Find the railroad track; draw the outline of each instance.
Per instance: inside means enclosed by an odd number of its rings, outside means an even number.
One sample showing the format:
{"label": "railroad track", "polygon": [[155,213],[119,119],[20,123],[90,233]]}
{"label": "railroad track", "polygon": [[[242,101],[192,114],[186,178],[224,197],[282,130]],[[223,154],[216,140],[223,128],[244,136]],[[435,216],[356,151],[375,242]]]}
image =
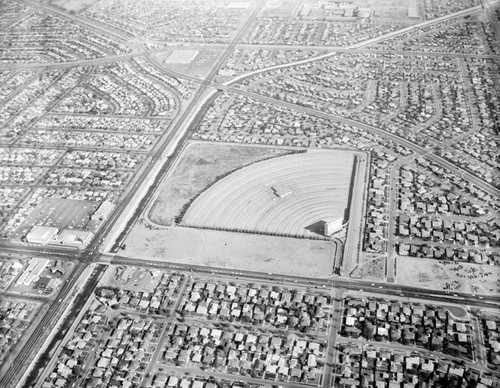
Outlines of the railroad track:
{"label": "railroad track", "polygon": [[[20,374],[25,371],[29,363],[42,345],[40,342],[44,340],[47,335],[46,330],[52,328],[66,307],[62,303],[64,299],[71,291],[77,281],[89,264],[85,261],[77,264],[71,275],[70,279],[62,288],[59,292],[56,298],[25,344],[19,352],[11,364],[10,368],[6,372],[0,379],[0,387],[4,388],[15,387],[18,382],[16,379],[20,378]],[[97,282],[99,273],[106,266],[100,265],[94,270],[93,277],[89,285],[94,287]]]}

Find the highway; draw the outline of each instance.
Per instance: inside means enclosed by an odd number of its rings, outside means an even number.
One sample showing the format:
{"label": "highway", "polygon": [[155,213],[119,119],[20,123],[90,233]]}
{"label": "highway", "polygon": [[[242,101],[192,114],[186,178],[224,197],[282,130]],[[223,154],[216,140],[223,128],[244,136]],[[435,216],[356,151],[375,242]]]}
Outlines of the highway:
{"label": "highway", "polygon": [[[200,101],[216,75],[223,64],[234,48],[240,38],[244,34],[266,0],[261,0],[254,8],[252,12],[238,30],[224,54],[221,56],[204,83],[200,87],[182,114],[173,119],[174,125],[159,142],[158,148],[150,163],[141,174],[105,223],[94,237],[91,243],[85,250],[77,252],[58,247],[39,247],[21,246],[5,241],[0,242],[0,247],[3,252],[22,253],[29,255],[44,254],[68,259],[75,258],[80,261],[73,273],[79,275],[74,277],[65,285],[63,291],[69,291],[74,284],[86,265],[92,261],[104,237],[108,234],[136,194],[138,190],[148,177],[153,167],[162,157],[165,150],[171,143],[180,130],[185,131],[184,135],[175,150],[171,158],[175,160],[175,153],[180,151],[190,135],[185,124],[191,122],[191,116],[195,119],[203,112],[203,108],[210,103],[210,99],[201,105]],[[114,30],[67,13],[51,6],[37,4],[30,1],[25,1],[26,4],[37,7],[41,7],[51,13],[72,19],[77,22],[110,35],[124,41],[128,38]],[[163,165],[156,177],[157,182],[170,167],[169,159]],[[154,192],[155,186],[154,183],[143,200],[149,198]],[[90,61],[93,64],[107,61],[106,57]],[[141,46],[133,44],[135,53],[142,53]],[[123,59],[130,57],[134,54],[124,54]],[[140,204],[136,213],[140,214],[141,208]],[[54,310],[57,306],[57,302],[53,302]],[[129,225],[133,224],[134,219],[129,221]],[[64,295],[61,291],[58,295]],[[146,200],[140,203],[145,204]]]}
{"label": "highway", "polygon": [[[112,250],[117,251],[142,212],[147,206],[167,171],[172,167],[191,135],[192,122],[196,122],[205,109],[212,101],[210,97],[213,93],[207,93],[212,81],[240,38],[246,31],[260,8],[256,6],[245,22],[237,32],[227,49],[214,66],[204,82],[201,82],[195,78],[196,82],[200,83],[200,86],[189,104],[184,110],[181,116],[176,118],[173,128],[169,130],[167,137],[161,141],[161,145],[148,166],[143,172],[140,177],[128,193],[126,197],[115,210],[111,218],[106,224],[106,228],[102,228],[94,240],[100,242],[106,236],[129,205],[132,199],[144,183],[149,177],[151,171],[156,163],[161,163],[161,159],[167,147],[170,146],[172,141],[177,134],[183,133],[174,150],[162,165],[153,182],[141,200],[113,245]],[[151,64],[160,70],[164,71],[157,60],[153,57],[149,55],[147,57]],[[262,4],[266,0],[261,0]]]}
{"label": "highway", "polygon": [[[326,365],[332,365],[336,359],[336,350],[333,344],[337,344],[339,340],[346,342],[352,339],[340,338],[338,334],[343,310],[342,301],[346,294],[365,295],[369,297],[379,297],[388,299],[395,298],[406,300],[414,299],[422,303],[431,301],[443,306],[449,305],[468,306],[479,309],[497,309],[500,302],[500,295],[477,297],[462,293],[451,294],[446,292],[386,283],[334,277],[321,279],[297,276],[291,276],[265,273],[254,271],[241,271],[218,267],[211,267],[164,262],[147,262],[143,260],[133,259],[121,256],[106,255],[102,258],[108,263],[119,265],[134,265],[169,270],[186,271],[194,277],[198,275],[204,275],[210,278],[217,277],[226,277],[251,282],[259,282],[275,284],[283,284],[288,287],[301,287],[326,291],[331,289],[334,299],[340,301],[341,305],[332,310],[329,333],[327,339],[329,345],[326,356]],[[327,367],[325,371],[322,388],[330,388],[329,382],[332,376],[332,369]],[[406,351],[413,349],[409,347],[391,343],[387,344],[378,342],[372,344],[379,346],[396,347]],[[451,357],[440,353],[429,353],[425,349],[415,348],[415,350],[431,354],[433,356],[443,358]]]}
{"label": "highway", "polygon": [[[330,326],[327,341],[327,347],[326,352],[324,373],[322,385],[322,388],[332,388],[332,382],[333,366],[337,359],[337,355],[338,331],[340,327],[341,329],[344,304],[343,303],[343,290],[337,287],[333,283],[332,297],[334,303],[332,303],[332,309],[330,319]],[[339,305],[334,301],[339,300]]]}
{"label": "highway", "polygon": [[[341,287],[351,291],[363,292],[372,295],[399,296],[432,300],[444,303],[461,305],[466,304],[480,308],[496,308],[500,302],[500,298],[493,296],[485,296],[481,299],[465,294],[456,294],[456,297],[445,292],[421,289],[412,287],[382,283],[371,283],[360,280],[334,278],[330,279],[320,279],[279,275],[280,280],[292,284],[297,282],[314,287]],[[181,265],[174,263],[158,263],[152,262],[145,265],[161,268],[177,268],[188,271],[192,270],[198,272],[208,274],[217,274],[231,276],[242,276],[269,281],[276,281],[276,275],[269,275],[254,271],[236,272],[221,268],[207,267],[188,265]],[[35,346],[36,335],[40,335],[41,330],[56,318],[60,312],[60,305],[56,300],[53,304],[34,334],[16,359],[14,365],[25,365]],[[142,266],[146,264],[144,260],[127,258],[118,256],[106,256],[102,258],[113,263]],[[109,221],[88,249],[94,251],[100,243],[99,237],[103,236],[113,224],[122,208],[118,208],[113,217]],[[0,382],[0,386],[19,373],[20,368],[13,366]],[[291,104],[296,109],[328,118],[333,116],[306,108],[302,108]],[[66,295],[71,289],[76,280],[76,276],[60,291],[59,295]],[[79,263],[73,274],[78,276],[90,261],[85,260]],[[289,105],[280,101],[257,95],[261,99],[270,100],[274,103]],[[411,150],[415,148],[422,153],[427,154],[426,150],[412,144]],[[164,167],[165,172],[171,166],[167,162]],[[27,248],[24,250],[33,253],[38,251]],[[148,172],[144,172],[142,177],[146,178]],[[125,201],[120,205],[124,208],[127,202]],[[362,125],[367,127],[372,131],[372,126]],[[187,140],[188,131],[183,140]],[[133,191],[129,191],[130,200]],[[190,111],[186,109],[185,116]],[[174,156],[168,160],[175,160]],[[356,125],[361,124],[354,121]],[[150,196],[146,194],[145,199]],[[182,147],[177,147],[177,151]],[[158,177],[162,176],[161,172]],[[398,136],[396,140],[400,140]]]}
{"label": "highway", "polygon": [[351,196],[349,206],[349,219],[348,230],[343,255],[342,270],[341,274],[348,276],[356,268],[363,243],[363,235],[362,234],[364,226],[363,222],[367,190],[365,189],[370,171],[370,159],[368,153],[359,153],[356,158],[353,176],[353,181],[351,191]]}
{"label": "highway", "polygon": [[224,86],[228,86],[238,82],[246,78],[262,73],[274,70],[282,69],[305,64],[325,59],[338,54],[338,51],[349,51],[357,49],[389,39],[405,34],[413,30],[445,21],[451,19],[466,15],[481,9],[481,6],[476,6],[474,7],[420,23],[364,41],[347,47],[339,48],[331,47],[332,52],[309,58],[306,59],[268,67],[240,75],[231,80],[224,83]]}
{"label": "highway", "polygon": [[98,33],[103,33],[117,40],[126,45],[131,46],[132,51],[137,50],[138,46],[132,41],[129,40],[130,36],[122,31],[116,29],[107,25],[70,13],[62,8],[55,7],[49,4],[26,0],[18,0],[22,3],[29,5],[30,7],[43,9],[47,13],[65,19],[69,19]]}
{"label": "highway", "polygon": [[[170,155],[157,174],[153,183],[140,201],[131,218],[130,217],[125,228],[120,234],[112,249],[116,251],[127,234],[147,205],[150,199],[154,194],[164,176],[174,163],[190,137],[194,126],[192,123],[196,121],[212,101],[211,96],[215,91],[208,93],[212,81],[240,38],[247,30],[260,8],[256,6],[252,12],[233,38],[227,49],[214,66],[205,80],[200,86],[195,95],[183,112],[181,116],[176,119],[174,127],[169,132],[167,138],[163,140],[159,148],[148,167],[143,172],[141,176],[115,211],[112,218],[106,224],[106,228],[99,231],[99,237],[94,239],[94,241],[101,240],[112,228],[115,222],[119,218],[143,183],[147,180],[154,165],[159,162],[165,150],[171,143],[173,138],[179,133],[183,133],[174,150]],[[158,61],[151,61],[152,65],[159,66]],[[266,0],[261,0],[259,4],[264,4]]]}
{"label": "highway", "polygon": [[70,281],[66,282],[58,293],[55,299],[42,319],[20,351],[15,358],[10,367],[0,379],[0,387],[5,388],[13,387],[18,383],[17,378],[19,378],[21,373],[25,371],[29,363],[37,354],[42,341],[46,338],[47,331],[52,329],[65,308],[64,303],[64,299],[70,294],[74,284],[89,264],[85,262],[79,262],[71,275]]}
{"label": "highway", "polygon": [[500,22],[497,18],[494,11],[493,6],[494,5],[498,4],[500,1],[496,0],[481,0],[482,7],[483,7],[490,23],[493,30],[498,43],[500,44]]}
{"label": "highway", "polygon": [[[224,60],[221,56],[217,66],[213,68],[207,81],[202,83],[190,102],[181,115],[172,119],[173,126],[159,141],[158,147],[150,163],[137,178],[124,197],[103,226],[95,235],[91,244],[82,252],[78,255],[83,256],[87,253],[91,254],[95,252],[105,236],[108,234],[136,194],[138,190],[147,179],[154,165],[159,162],[163,155],[165,150],[180,131],[184,131],[185,133],[175,150],[173,156],[181,150],[185,142],[191,137],[186,124],[190,122],[192,117],[197,117],[204,111],[203,109],[207,104],[207,100],[203,105],[201,101],[212,82]],[[56,247],[46,247],[41,248],[27,246],[20,249],[29,254],[57,254],[71,257],[76,252],[68,252],[67,249]],[[237,41],[250,25],[252,18],[249,17],[246,22],[238,32],[231,44],[231,51]],[[18,250],[19,244],[13,244],[7,241],[0,241],[0,247],[4,250]],[[156,177],[162,177],[167,170],[171,167],[169,159],[162,167]],[[145,197],[152,195],[157,186],[153,184]],[[106,57],[92,60],[88,63],[100,63],[100,61],[106,61]],[[63,12],[50,6],[50,10],[58,13]],[[136,218],[130,220],[126,229],[133,224]],[[133,54],[126,54],[122,58],[130,58]],[[151,62],[155,67],[160,65],[154,61]],[[225,54],[226,60],[229,53],[229,47]],[[252,14],[254,17],[258,9],[257,7]],[[143,209],[139,204],[138,209]],[[72,62],[72,67],[76,64]],[[127,231],[122,234],[126,235]]]}
{"label": "highway", "polygon": [[27,256],[40,255],[50,255],[54,260],[63,259],[74,258],[80,256],[75,249],[67,249],[59,247],[52,247],[46,246],[42,247],[38,246],[30,246],[21,244],[17,244],[11,243],[7,241],[2,241],[0,244],[0,249],[2,254],[10,256],[23,255]]}
{"label": "highway", "polygon": [[[427,150],[399,136],[372,126],[352,120],[285,102],[253,93],[218,85],[218,89],[246,95],[256,99],[284,106],[324,118],[331,119],[346,123],[366,130],[375,133],[384,138],[388,138],[411,149],[418,154],[425,155],[430,159],[469,180],[477,186],[494,195],[498,196],[500,191],[473,175],[465,171],[442,158],[434,154],[430,154]],[[213,67],[208,77],[203,82],[199,90],[185,111],[167,137],[154,157],[150,166],[156,163],[190,114],[201,112],[207,104],[199,104],[200,98],[208,86],[213,84],[213,79],[244,33],[259,10],[261,4],[259,3],[236,34],[227,48]],[[148,178],[151,168],[145,170],[108,221],[105,228],[104,226],[93,241],[99,241],[107,234],[135,194],[138,188]],[[396,31],[350,47],[342,50],[359,49],[363,46],[403,34],[413,29],[448,19],[453,18],[476,11],[479,7],[458,12],[447,16],[411,26],[403,30]],[[289,67],[324,59],[337,54],[335,52],[308,59],[270,67],[245,74],[230,81],[227,85],[262,72]],[[171,167],[168,160],[157,175],[161,176]],[[182,139],[175,151],[181,149],[188,137],[188,130]],[[123,35],[116,34],[115,31],[105,31],[107,33],[125,39]],[[54,252],[61,253],[60,249],[45,249],[46,252]],[[93,28],[101,29],[101,26],[90,23]],[[154,191],[150,189],[145,197],[151,196]],[[106,57],[102,59],[92,60],[93,63],[97,63],[101,60],[105,61]],[[200,83],[197,78],[187,77],[193,81]],[[55,13],[62,14],[59,10],[51,8]],[[134,54],[125,54],[123,58],[128,58]],[[87,253],[98,247],[88,248]],[[155,66],[160,67],[156,61],[152,61]],[[75,18],[79,23],[81,18]],[[127,225],[132,226],[132,220]],[[179,77],[183,74],[174,74]],[[35,247],[32,252],[37,252]],[[153,59],[149,54],[150,61]],[[152,188],[157,187],[153,184]],[[138,209],[143,207],[139,205]]]}
{"label": "highway", "polygon": [[142,52],[136,52],[118,55],[114,55],[106,56],[98,58],[81,60],[75,61],[50,63],[51,62],[43,63],[37,63],[7,64],[1,66],[4,68],[7,70],[19,71],[23,70],[46,69],[57,69],[72,68],[78,66],[90,66],[104,64],[123,60],[127,60],[142,54],[146,54],[146,51]]}
{"label": "highway", "polygon": [[[121,233],[117,240],[121,240],[127,235],[129,230],[140,215],[147,204],[148,198],[152,196],[156,190],[164,175],[169,169],[183,147],[184,143],[189,139],[191,133],[188,129],[186,123],[192,122],[193,108],[197,106],[204,95],[206,91],[206,87],[202,85],[198,90],[187,108],[183,112],[181,116],[176,119],[176,123],[173,128],[169,131],[165,140],[163,140],[157,152],[156,152],[147,168],[143,171],[140,177],[135,183],[124,199],[115,210],[112,217],[108,220],[105,227],[98,233],[100,241],[114,227],[115,223],[122,214],[146,180],[150,177],[150,173],[153,167],[157,163],[163,163],[154,180],[153,184],[149,187],[147,192],[140,201],[132,216],[127,223],[126,227]],[[166,149],[171,143],[174,137],[178,135],[180,131],[184,132],[175,149],[169,156],[167,160],[163,162],[162,158]],[[122,244],[119,242],[115,244],[115,248]]]}
{"label": "highway", "polygon": [[253,21],[262,8],[266,4],[266,0],[261,0],[254,4],[252,12],[248,15],[245,21],[238,30],[236,34],[232,38],[230,43],[227,47],[224,52],[218,59],[214,66],[212,68],[209,74],[205,79],[205,82],[211,83],[219,71],[221,66],[224,65],[229,56],[232,54],[234,49],[240,40],[247,31]]}
{"label": "highway", "polygon": [[[418,154],[423,155],[442,166],[467,179],[477,186],[493,195],[500,196],[500,191],[477,177],[463,170],[444,159],[413,143],[390,132],[353,120],[296,105],[254,93],[241,90],[227,86],[240,80],[254,75],[258,73],[295,66],[324,59],[337,54],[333,52],[307,59],[269,67],[245,74],[230,81],[226,86],[218,85],[217,89],[245,95],[256,99],[287,107],[328,119],[334,120],[355,126],[391,140],[411,149]],[[191,76],[186,78],[202,84],[191,102],[182,115],[175,120],[176,124],[162,143],[152,160],[151,166],[156,163],[189,116],[203,111],[209,100],[202,105],[198,102],[208,86],[214,86],[213,79],[251,23],[266,0],[261,0],[239,29],[224,52],[213,67],[208,77],[203,82]],[[109,231],[135,194],[137,190],[149,175],[151,168],[147,168],[141,175],[105,225],[96,236],[87,250],[79,255],[83,257],[86,253],[94,253],[103,238]],[[346,48],[339,48],[340,51],[359,50],[368,45],[407,33],[411,30],[468,14],[480,10],[480,5],[439,18],[413,25],[404,29],[389,33]],[[130,37],[119,31],[74,15],[70,15],[57,8],[43,5],[43,8],[55,14],[72,19],[79,23],[100,31],[123,41],[128,41]],[[63,257],[71,257],[73,252],[64,251],[60,248],[49,248],[45,247],[41,250],[35,247],[14,248],[8,244],[2,244],[2,248],[6,251],[19,251],[19,249],[28,254],[57,254]],[[143,54],[144,50],[137,44],[133,44],[136,54]],[[171,166],[167,161],[160,171],[159,177]],[[114,57],[115,60],[130,58],[134,53]],[[108,58],[99,58],[88,62],[93,64],[108,60]],[[177,151],[188,138],[188,130],[176,150]],[[33,6],[41,6],[31,1],[23,1]],[[151,193],[151,189],[146,196],[147,198]]]}
{"label": "highway", "polygon": [[[48,255],[62,259],[77,258],[78,262],[69,279],[62,287],[45,315],[16,357],[9,370],[0,379],[0,388],[10,388],[35,355],[47,329],[52,327],[62,313],[65,306],[62,300],[71,293],[78,279],[89,264],[98,259],[97,251],[104,237],[110,232],[150,175],[152,169],[161,159],[166,149],[178,135],[182,135],[174,151],[160,169],[153,183],[141,201],[118,240],[122,239],[144,209],[164,175],[168,171],[190,137],[193,125],[187,125],[197,120],[211,102],[213,98],[203,99],[214,94],[209,91],[212,86],[220,90],[248,96],[255,99],[357,127],[404,146],[462,177],[492,195],[500,196],[500,190],[424,148],[397,135],[364,123],[305,107],[231,87],[234,83],[263,72],[285,68],[325,59],[338,53],[332,52],[308,59],[270,67],[245,74],[230,81],[223,85],[216,85],[213,81],[218,72],[251,24],[265,0],[261,0],[235,34],[230,43],[214,65],[205,80],[201,81],[193,77],[187,77],[180,74],[175,75],[199,83],[200,87],[184,111],[174,119],[172,129],[162,138],[149,166],[145,168],[88,247],[82,252],[69,251],[59,248],[1,245],[2,252],[14,254],[39,255]],[[323,279],[267,274],[255,271],[245,271],[229,270],[225,268],[209,267],[171,263],[148,262],[138,259],[132,259],[116,255],[103,255],[99,260],[106,263],[146,266],[169,269],[173,268],[209,275],[220,275],[294,284],[299,283],[310,288],[331,288],[389,297],[405,297],[432,300],[448,304],[468,305],[479,308],[499,308],[500,296],[485,296],[480,298],[466,294],[455,294],[394,284],[379,283],[345,278],[327,278]],[[416,28],[475,12],[479,6],[437,19],[422,23],[354,45],[338,51],[361,50],[364,46],[403,34]],[[129,37],[114,30],[44,5],[52,13],[73,19],[79,23],[108,34],[127,43]],[[123,60],[145,53],[140,44],[133,44],[132,53],[88,61],[89,64],[103,63],[112,60]],[[40,5],[30,1],[22,2],[36,7]],[[59,66],[74,66],[75,62],[56,65]],[[347,251],[351,252],[355,243],[349,243]],[[98,277],[97,272],[91,279],[93,285]],[[34,68],[41,64],[30,64]],[[331,331],[330,336],[336,335]]]}
{"label": "highway", "polygon": [[293,284],[298,283],[311,288],[341,288],[357,292],[361,291],[369,295],[401,296],[409,298],[425,299],[439,301],[443,303],[463,305],[465,304],[476,307],[489,308],[496,308],[500,302],[500,295],[481,296],[482,298],[465,293],[458,293],[452,294],[448,292],[401,285],[347,278],[331,277],[321,279],[310,277],[263,273],[258,271],[245,271],[220,267],[211,267],[171,262],[148,261],[117,255],[103,254],[99,262],[104,264],[131,265],[163,269],[171,269],[215,276],[227,276],[235,278],[245,278],[258,280]]}

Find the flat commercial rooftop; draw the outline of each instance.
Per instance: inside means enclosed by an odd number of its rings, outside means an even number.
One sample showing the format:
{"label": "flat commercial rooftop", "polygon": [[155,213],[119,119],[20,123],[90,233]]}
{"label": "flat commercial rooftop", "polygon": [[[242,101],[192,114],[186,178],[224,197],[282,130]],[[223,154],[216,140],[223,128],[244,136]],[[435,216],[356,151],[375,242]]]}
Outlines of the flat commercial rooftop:
{"label": "flat commercial rooftop", "polygon": [[26,239],[29,243],[44,244],[48,243],[54,235],[58,232],[58,228],[54,227],[45,226],[39,225],[34,225],[31,229],[26,236]]}
{"label": "flat commercial rooftop", "polygon": [[93,235],[93,233],[89,231],[65,229],[58,235],[56,240],[49,242],[49,244],[54,245],[58,245],[76,247],[80,248],[84,246],[89,243]]}

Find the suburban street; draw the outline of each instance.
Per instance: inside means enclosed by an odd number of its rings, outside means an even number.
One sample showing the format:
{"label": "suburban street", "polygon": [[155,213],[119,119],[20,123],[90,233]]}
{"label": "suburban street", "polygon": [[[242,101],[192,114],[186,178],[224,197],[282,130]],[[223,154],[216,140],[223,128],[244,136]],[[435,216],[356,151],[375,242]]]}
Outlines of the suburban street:
{"label": "suburban street", "polygon": [[427,149],[420,146],[393,133],[377,128],[373,126],[350,119],[330,114],[272,98],[260,95],[260,94],[239,89],[222,86],[216,87],[221,90],[227,90],[259,100],[271,103],[289,108],[323,118],[336,121],[354,126],[360,128],[378,135],[385,139],[394,141],[394,142],[410,149],[420,156],[424,156],[439,165],[463,177],[478,187],[495,196],[500,196],[500,190],[492,186],[488,183],[433,153],[431,149]]}
{"label": "suburban street", "polygon": [[[283,3],[261,0],[247,2],[85,3],[16,0],[0,5],[5,21],[0,28],[0,103],[1,218],[0,260],[2,341],[0,388],[53,387],[130,386],[145,388],[220,388],[223,380],[231,383],[223,388],[268,385],[286,388],[349,386],[367,380],[391,386],[415,380],[425,364],[431,381],[470,383],[493,387],[500,375],[492,360],[497,360],[500,295],[494,292],[500,249],[498,245],[498,116],[498,61],[500,54],[499,0],[469,3],[454,0],[443,6],[434,1],[360,7],[357,2],[295,2],[292,12]],[[222,159],[231,173],[247,165],[242,154],[256,163],[270,158],[313,148],[350,150],[355,156],[343,229],[328,240],[330,223],[323,222],[325,234],[311,236],[311,257],[275,254],[297,235],[280,233],[266,235],[273,246],[236,266],[219,252],[192,254],[188,246],[177,256],[168,254],[173,233],[189,230],[180,221],[158,227],[145,214],[155,203],[165,182],[192,143],[229,149],[204,158],[203,151],[187,160],[205,187],[188,200],[172,188],[173,203],[181,198],[185,207],[223,178],[215,167]],[[282,266],[313,263],[335,244],[330,270],[320,276],[289,270]],[[214,246],[244,245],[262,231],[234,229],[251,237],[241,243],[225,226],[203,227],[214,234]],[[287,201],[273,188],[281,183],[277,177],[261,197],[249,198],[247,205],[273,206],[273,201]],[[420,259],[428,265],[410,282],[399,266]],[[413,371],[405,363],[417,351],[421,356]],[[383,374],[384,363],[402,368]],[[208,265],[185,264],[192,257]],[[138,234],[137,247],[125,249]]]}
{"label": "suburban street", "polygon": [[[389,296],[403,296],[406,298],[413,298],[435,300],[445,303],[457,304],[461,305],[466,304],[476,307],[495,307],[500,301],[500,297],[495,295],[485,296],[480,299],[476,296],[472,296],[466,293],[456,293],[456,297],[445,291],[439,291],[382,282],[372,282],[365,280],[335,277],[331,277],[323,279],[285,275],[279,275],[280,281],[286,282],[291,284],[298,282],[313,288],[333,287],[338,288],[344,288],[348,291],[357,292],[364,292],[368,294],[383,294]],[[119,255],[112,255],[106,254],[101,256],[99,263],[109,263],[123,265],[145,265],[152,268],[156,268],[179,269],[185,271],[193,270],[199,273],[221,276],[256,278],[260,280],[275,281],[277,276],[271,273],[271,275],[257,271],[239,271],[236,269],[229,269],[221,267],[209,267],[186,264],[152,261],[144,262],[144,260],[124,257]]]}

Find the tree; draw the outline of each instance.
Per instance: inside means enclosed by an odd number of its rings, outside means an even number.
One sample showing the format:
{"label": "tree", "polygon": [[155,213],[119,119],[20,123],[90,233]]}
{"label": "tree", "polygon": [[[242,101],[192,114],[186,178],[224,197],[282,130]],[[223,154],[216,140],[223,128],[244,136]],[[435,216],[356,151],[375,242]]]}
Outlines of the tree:
{"label": "tree", "polygon": [[365,321],[363,322],[361,330],[362,330],[362,335],[366,340],[370,340],[373,339],[374,331],[374,329],[373,324],[365,319]]}

